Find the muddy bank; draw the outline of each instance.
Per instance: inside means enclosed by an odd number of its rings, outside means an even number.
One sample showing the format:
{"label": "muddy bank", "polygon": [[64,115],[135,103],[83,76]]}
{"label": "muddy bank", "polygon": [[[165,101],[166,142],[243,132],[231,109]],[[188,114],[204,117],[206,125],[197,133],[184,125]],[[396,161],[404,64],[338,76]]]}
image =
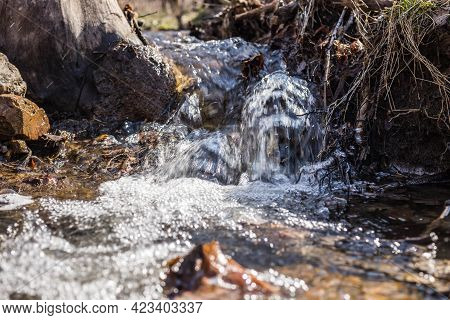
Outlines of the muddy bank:
{"label": "muddy bank", "polygon": [[56,198],[92,199],[97,195],[98,186],[103,182],[134,174],[156,166],[156,159],[154,155],[160,145],[178,139],[176,134],[160,135],[160,127],[152,124],[127,122],[113,129],[109,124],[79,120],[62,120],[53,122],[53,131],[56,135],[45,135],[37,141],[27,141],[29,154],[18,155],[10,161],[3,160],[0,164],[0,174],[2,178],[0,182],[0,189],[9,189],[24,194],[36,197],[51,196]]}

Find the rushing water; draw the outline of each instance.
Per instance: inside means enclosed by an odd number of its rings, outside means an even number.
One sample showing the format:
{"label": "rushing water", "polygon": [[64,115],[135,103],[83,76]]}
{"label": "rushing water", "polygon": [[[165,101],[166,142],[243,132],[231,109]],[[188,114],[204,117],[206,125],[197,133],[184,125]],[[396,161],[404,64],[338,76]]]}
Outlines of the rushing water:
{"label": "rushing water", "polygon": [[[347,192],[365,191],[366,196],[353,199],[348,213],[342,212],[348,201],[327,193],[319,185],[321,173],[332,161],[317,163],[315,158],[322,144],[323,134],[315,103],[314,87],[302,79],[288,75],[279,53],[236,39],[222,41],[202,42],[183,35],[157,34],[152,40],[195,80],[195,88],[185,99],[172,124],[126,126],[126,136],[116,138],[123,144],[134,144],[139,131],[156,130],[165,141],[149,154],[152,164],[140,174],[101,184],[98,199],[88,201],[40,198],[24,209],[15,208],[29,203],[29,198],[8,196],[8,211],[0,214],[0,244],[0,300],[19,294],[43,298],[164,298],[162,283],[162,262],[185,253],[195,244],[218,239],[227,253],[243,265],[260,270],[264,279],[284,288],[284,297],[307,298],[444,298],[448,295],[450,268],[448,246],[448,225],[440,225],[429,240],[418,237],[439,214],[444,200],[449,197],[448,187],[436,188],[428,194],[409,189],[386,193],[386,199],[370,199],[367,184],[354,184]],[[253,79],[242,79],[241,62],[258,54],[265,55],[264,68]],[[330,186],[337,192],[344,186],[337,181]]]}

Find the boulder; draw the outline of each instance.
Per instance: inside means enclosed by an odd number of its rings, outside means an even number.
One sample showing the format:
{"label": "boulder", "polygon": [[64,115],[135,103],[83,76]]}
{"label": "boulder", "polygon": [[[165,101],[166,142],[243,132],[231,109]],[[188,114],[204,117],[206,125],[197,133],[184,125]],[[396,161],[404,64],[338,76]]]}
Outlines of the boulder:
{"label": "boulder", "polygon": [[0,53],[0,94],[13,94],[21,96],[25,96],[27,89],[27,85],[23,80],[19,71],[15,66],[10,63],[8,59],[4,54]]}
{"label": "boulder", "polygon": [[7,150],[8,149],[6,153],[6,158],[10,160],[13,159],[17,159],[22,157],[26,155],[30,155],[31,151],[24,140],[11,140],[6,143]]}
{"label": "boulder", "polygon": [[0,139],[10,139],[15,138],[29,140],[36,140],[41,136],[49,131],[50,127],[48,118],[45,111],[29,100],[23,97],[10,94],[0,95]]}
{"label": "boulder", "polygon": [[129,44],[120,44],[106,53],[93,75],[97,99],[91,105],[91,112],[104,121],[110,119],[121,121],[131,120],[165,121],[170,114],[170,110],[178,99],[177,85],[175,76],[169,64],[155,47]]}

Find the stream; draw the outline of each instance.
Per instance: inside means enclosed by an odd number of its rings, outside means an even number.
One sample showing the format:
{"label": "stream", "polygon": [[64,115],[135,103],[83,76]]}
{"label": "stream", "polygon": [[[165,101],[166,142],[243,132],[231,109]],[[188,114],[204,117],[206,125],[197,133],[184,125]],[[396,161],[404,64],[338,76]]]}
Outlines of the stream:
{"label": "stream", "polygon": [[[320,114],[316,104],[316,88],[305,80],[289,75],[280,53],[239,39],[204,42],[180,33],[163,32],[147,35],[182,71],[194,80],[193,87],[170,122],[164,124],[142,123],[125,123],[121,134],[115,137],[113,143],[135,145],[140,132],[156,131],[163,142],[147,154],[150,160],[140,173],[100,184],[96,199],[69,200],[53,197],[3,196],[0,200],[6,203],[0,212],[0,299],[19,297],[53,299],[166,299],[163,286],[165,261],[187,253],[195,245],[218,239],[224,252],[244,266],[259,271],[262,279],[281,288],[283,293],[272,298],[327,299],[448,299],[450,290],[450,223],[447,218],[429,232],[427,228],[439,217],[450,194],[450,185],[426,185],[392,188],[380,193],[372,183],[356,182],[349,186],[336,179],[323,186],[324,175],[332,160],[316,161],[324,140]],[[243,61],[260,55],[265,58],[248,77],[242,77]],[[237,298],[234,293],[209,296],[201,298]],[[237,297],[246,299],[269,298],[256,293]]]}

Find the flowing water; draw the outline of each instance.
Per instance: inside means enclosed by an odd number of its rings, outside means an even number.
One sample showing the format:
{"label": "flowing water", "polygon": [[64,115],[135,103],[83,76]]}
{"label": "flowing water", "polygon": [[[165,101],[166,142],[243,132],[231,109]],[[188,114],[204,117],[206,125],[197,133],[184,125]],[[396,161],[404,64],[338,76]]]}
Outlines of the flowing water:
{"label": "flowing water", "polygon": [[[443,202],[450,197],[449,186],[427,186],[396,189],[377,196],[370,190],[376,186],[359,182],[348,187],[338,181],[330,182],[330,188],[324,189],[320,183],[332,161],[317,162],[316,157],[322,145],[323,135],[315,101],[315,87],[302,79],[288,75],[280,54],[239,39],[202,42],[181,34],[162,33],[151,36],[155,43],[195,80],[194,88],[187,96],[171,123],[166,125],[146,124],[123,125],[125,134],[116,137],[118,143],[134,145],[140,132],[153,130],[159,133],[162,143],[154,150],[149,151],[149,164],[141,173],[101,184],[96,200],[67,200],[46,197],[34,198],[8,195],[0,198],[7,206],[0,213],[0,300],[20,295],[47,299],[164,298],[162,262],[185,253],[196,244],[219,239],[224,251],[244,266],[261,271],[261,278],[283,288],[283,298],[447,298],[450,290],[449,222],[444,220],[431,231],[432,237],[421,236],[443,209]],[[265,57],[262,69],[250,79],[241,77],[242,61],[260,54]],[[342,199],[342,190],[357,195]],[[257,298],[262,296],[247,295],[243,298]]]}

